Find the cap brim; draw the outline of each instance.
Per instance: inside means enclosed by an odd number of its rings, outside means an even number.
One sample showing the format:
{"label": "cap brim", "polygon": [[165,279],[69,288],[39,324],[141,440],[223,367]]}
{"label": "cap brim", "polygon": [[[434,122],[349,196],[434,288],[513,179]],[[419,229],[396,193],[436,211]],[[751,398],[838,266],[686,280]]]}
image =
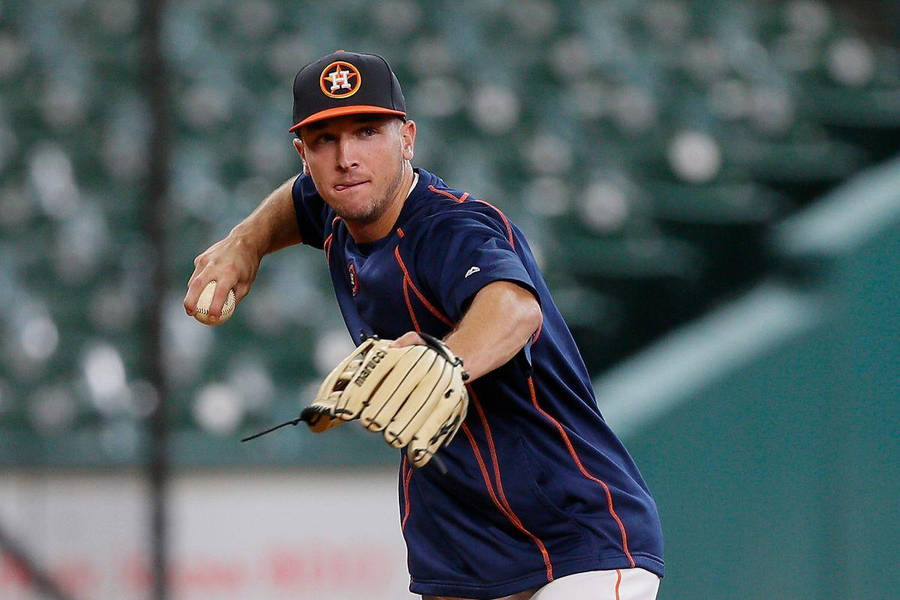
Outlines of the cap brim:
{"label": "cap brim", "polygon": [[406,113],[404,112],[371,105],[353,105],[333,108],[314,113],[291,127],[289,131],[294,132],[302,127],[321,120],[337,117],[355,114],[383,114],[401,116],[405,117]]}

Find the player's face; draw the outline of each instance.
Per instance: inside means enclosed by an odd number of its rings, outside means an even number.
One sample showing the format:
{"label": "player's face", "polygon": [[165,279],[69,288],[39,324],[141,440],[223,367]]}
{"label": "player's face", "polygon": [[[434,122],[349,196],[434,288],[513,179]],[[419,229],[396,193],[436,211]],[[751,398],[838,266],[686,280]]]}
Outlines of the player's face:
{"label": "player's face", "polygon": [[397,118],[373,115],[353,115],[329,119],[304,127],[301,132],[302,140],[298,148],[317,189],[327,203],[345,220],[367,224],[376,222],[394,201],[401,200],[406,190],[400,190],[404,161],[412,158],[412,146],[415,134],[414,122],[404,122]]}

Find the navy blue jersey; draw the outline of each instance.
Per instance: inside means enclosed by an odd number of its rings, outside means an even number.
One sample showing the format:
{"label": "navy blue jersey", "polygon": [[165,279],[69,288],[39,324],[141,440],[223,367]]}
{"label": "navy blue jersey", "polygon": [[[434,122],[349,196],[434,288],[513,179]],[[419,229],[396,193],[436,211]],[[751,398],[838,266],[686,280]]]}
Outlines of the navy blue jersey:
{"label": "navy blue jersey", "polygon": [[448,188],[438,177],[418,168],[419,180],[404,205],[392,233],[373,243],[355,243],[341,219],[323,201],[309,176],[301,175],[294,184],[293,195],[302,242],[324,249],[340,308],[354,342],[371,333],[391,339],[413,330],[444,337],[463,316],[474,295],[491,281],[511,281],[531,291],[540,302],[544,323],[529,345],[507,364],[469,384],[469,413],[454,440],[438,453],[449,471],[444,475],[431,463],[417,470],[401,459],[399,483],[400,520],[407,547],[412,593],[486,599],[497,598],[542,585],[555,578],[583,571],[639,567],[663,575],[662,534],[656,506],[632,458],[604,421],[598,409],[584,362],[541,276],[524,236],[497,208],[466,193]]}

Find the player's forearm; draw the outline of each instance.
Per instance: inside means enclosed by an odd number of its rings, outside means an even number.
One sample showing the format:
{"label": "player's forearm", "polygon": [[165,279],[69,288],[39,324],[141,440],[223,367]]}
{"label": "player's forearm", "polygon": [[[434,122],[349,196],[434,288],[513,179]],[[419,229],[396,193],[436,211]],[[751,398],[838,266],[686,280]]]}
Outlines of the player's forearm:
{"label": "player's forearm", "polygon": [[528,290],[510,282],[501,281],[489,284],[476,295],[465,315],[456,328],[445,340],[452,351],[464,361],[465,369],[473,380],[507,363],[522,349],[542,323],[542,315],[538,302]]}
{"label": "player's forearm", "polygon": [[232,229],[229,236],[241,241],[258,254],[259,258],[285,247],[299,243],[301,239],[297,223],[292,194],[292,187],[296,178],[292,177],[276,189],[247,217]]}

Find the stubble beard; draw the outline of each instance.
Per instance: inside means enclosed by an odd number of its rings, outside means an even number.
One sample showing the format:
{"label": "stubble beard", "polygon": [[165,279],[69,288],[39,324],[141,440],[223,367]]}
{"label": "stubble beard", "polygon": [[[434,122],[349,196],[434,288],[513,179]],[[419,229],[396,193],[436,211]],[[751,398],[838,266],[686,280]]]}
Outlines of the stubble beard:
{"label": "stubble beard", "polygon": [[335,211],[344,221],[361,224],[370,224],[375,222],[386,212],[390,205],[392,200],[396,199],[397,193],[402,182],[404,169],[402,162],[400,168],[396,170],[394,179],[383,196],[371,200],[366,207],[360,211],[352,212],[335,208]]}

